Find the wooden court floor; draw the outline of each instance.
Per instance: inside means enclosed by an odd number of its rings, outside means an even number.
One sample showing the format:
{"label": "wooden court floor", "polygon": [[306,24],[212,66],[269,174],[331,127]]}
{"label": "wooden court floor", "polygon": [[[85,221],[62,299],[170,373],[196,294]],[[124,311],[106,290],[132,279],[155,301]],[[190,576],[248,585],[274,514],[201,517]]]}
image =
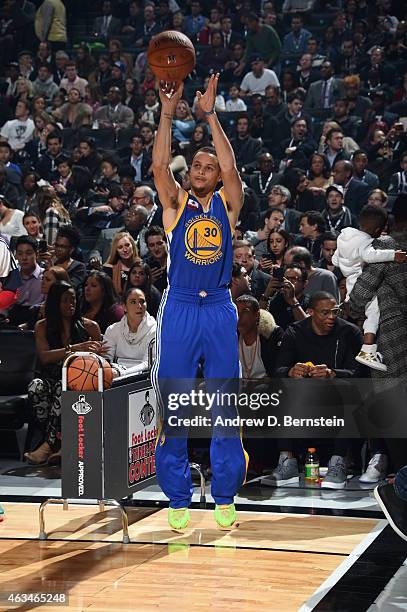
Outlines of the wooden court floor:
{"label": "wooden court floor", "polygon": [[[171,612],[232,609],[239,612],[266,611],[296,611],[367,536],[378,523],[376,519],[354,519],[338,517],[244,512],[239,513],[239,526],[228,533],[217,530],[213,522],[212,511],[191,511],[191,527],[183,534],[176,534],[167,528],[166,510],[129,509],[129,530],[131,544],[121,545],[121,523],[114,508],[99,514],[96,506],[70,505],[67,512],[60,506],[49,506],[46,511],[46,528],[50,538],[44,542],[38,541],[38,504],[6,504],[6,518],[0,526],[0,610],[84,611],[149,611],[155,609]],[[4,603],[4,593],[12,590],[20,592],[60,592],[69,595],[69,607],[33,604],[23,607]]]}

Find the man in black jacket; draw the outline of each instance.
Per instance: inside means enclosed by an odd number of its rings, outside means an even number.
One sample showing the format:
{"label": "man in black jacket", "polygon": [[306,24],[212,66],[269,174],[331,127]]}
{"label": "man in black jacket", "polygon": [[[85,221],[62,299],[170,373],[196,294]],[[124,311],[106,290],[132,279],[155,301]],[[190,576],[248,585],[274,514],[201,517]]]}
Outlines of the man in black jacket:
{"label": "man in black jacket", "polygon": [[258,269],[256,259],[254,253],[254,248],[247,240],[235,240],[233,247],[233,254],[234,262],[238,263],[244,267],[249,274],[251,290],[252,294],[258,299],[263,295],[271,277],[270,275]]}
{"label": "man in black jacket", "polygon": [[252,162],[259,156],[262,146],[261,139],[257,139],[250,136],[249,129],[249,118],[245,115],[238,118],[236,126],[237,134],[237,138],[232,138],[230,142],[235,153],[237,166],[240,171],[243,166]]}
{"label": "man in black jacket", "polygon": [[343,160],[339,161],[336,161],[333,170],[334,183],[342,186],[344,190],[344,203],[354,215],[358,215],[362,208],[367,202],[371,189],[367,183],[358,179],[353,176],[353,167],[351,162],[347,160]]}
{"label": "man in black jacket", "polygon": [[[277,361],[276,376],[298,379],[315,378],[320,379],[349,378],[357,376],[360,370],[355,358],[362,345],[362,333],[356,326],[339,317],[340,311],[335,299],[330,293],[320,291],[314,294],[309,305],[310,317],[294,324],[285,331]],[[321,485],[326,488],[341,489],[345,487],[347,475],[344,457],[346,453],[347,443],[345,439],[336,439],[334,443],[335,453],[329,461],[327,474]],[[285,440],[279,444],[285,448],[280,451],[279,464],[270,477],[276,485],[280,485],[298,481],[298,466],[292,451],[292,442]]]}

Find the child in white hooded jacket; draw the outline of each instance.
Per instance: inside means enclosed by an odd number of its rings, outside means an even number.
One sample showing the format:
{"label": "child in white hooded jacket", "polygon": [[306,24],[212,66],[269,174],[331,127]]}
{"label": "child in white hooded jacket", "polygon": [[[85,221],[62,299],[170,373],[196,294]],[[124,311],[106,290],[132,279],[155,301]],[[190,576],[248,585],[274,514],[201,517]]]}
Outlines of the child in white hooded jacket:
{"label": "child in white hooded jacket", "polygon": [[[332,259],[333,264],[338,267],[346,278],[347,301],[358,277],[362,274],[364,264],[379,263],[395,261],[399,263],[407,261],[407,256],[405,252],[392,249],[375,249],[372,245],[374,239],[380,236],[387,222],[387,214],[385,210],[373,205],[366,205],[362,210],[359,217],[359,229],[348,227],[343,229],[338,237],[336,250]],[[355,358],[358,362],[380,371],[387,371],[386,365],[382,363],[381,355],[377,351],[376,336],[379,324],[380,312],[377,298],[373,298],[367,305],[365,311],[366,318],[363,325],[364,337],[364,343],[359,353]]]}

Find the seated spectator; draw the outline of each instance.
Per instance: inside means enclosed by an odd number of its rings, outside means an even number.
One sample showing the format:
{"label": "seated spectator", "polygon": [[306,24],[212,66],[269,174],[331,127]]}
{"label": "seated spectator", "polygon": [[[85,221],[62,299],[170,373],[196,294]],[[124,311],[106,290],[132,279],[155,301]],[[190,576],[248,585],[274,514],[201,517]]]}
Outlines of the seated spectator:
{"label": "seated spectator", "polygon": [[114,237],[120,232],[128,233],[137,244],[140,231],[144,228],[148,215],[148,213],[145,207],[133,204],[123,213],[123,225],[118,228],[113,228],[102,230],[93,249],[90,254],[90,258],[89,262],[92,267],[99,267],[102,263],[108,259],[111,249]]}
{"label": "seated spectator", "polygon": [[[287,105],[282,105],[282,109],[279,114],[269,113],[269,117],[265,120],[264,129],[264,138],[272,139],[276,143],[273,147],[273,151],[279,151],[281,142],[291,137],[291,131],[292,121],[297,118],[305,118],[307,122],[307,125],[310,125],[310,117],[303,112],[303,98],[299,92],[295,91],[287,96]],[[265,116],[267,111],[267,107],[266,105]]]}
{"label": "seated spectator", "polygon": [[254,251],[257,259],[259,259],[263,256],[267,255],[268,251],[268,238],[271,231],[275,230],[279,230],[284,222],[284,214],[279,208],[269,208],[262,216],[264,220],[264,225],[256,231],[247,231],[244,236],[245,241],[246,240],[255,247]]}
{"label": "seated spectator", "polygon": [[92,126],[93,111],[92,107],[82,101],[82,95],[77,87],[71,87],[68,96],[67,102],[57,109],[53,111],[53,115],[57,120],[61,122],[64,128],[70,128],[77,129],[83,126]]}
{"label": "seated spectator", "polygon": [[172,137],[179,142],[189,141],[191,137],[196,124],[196,123],[189,106],[187,100],[180,100],[176,106],[175,115],[172,124],[173,125],[172,132]]}
{"label": "seated spectator", "polygon": [[97,67],[95,71],[89,75],[89,82],[92,88],[99,88],[103,95],[106,95],[110,86],[111,80],[111,64],[110,59],[108,55],[103,54],[99,56]]}
{"label": "seated spectator", "polygon": [[65,90],[68,95],[70,91],[73,87],[79,91],[81,97],[84,97],[86,92],[87,80],[78,76],[75,62],[71,61],[66,64],[65,73],[66,77],[61,79],[60,85],[60,89]]}
{"label": "seated spectator", "polygon": [[91,55],[90,51],[90,47],[85,43],[81,43],[76,50],[76,62],[77,70],[79,77],[83,78],[87,80],[90,74],[95,70],[96,66],[96,59]]}
{"label": "seated spectator", "polygon": [[199,57],[197,64],[198,74],[205,75],[212,72],[222,72],[227,64],[232,58],[232,51],[224,47],[222,35],[220,31],[213,31],[210,35],[210,45]]}
{"label": "seated spectator", "polygon": [[41,286],[40,288],[42,299],[41,303],[31,307],[29,311],[26,324],[28,329],[34,329],[37,320],[45,318],[45,310],[46,298],[52,285],[59,281],[63,281],[70,284],[69,276],[66,270],[59,266],[51,266],[43,270],[41,281]]}
{"label": "seated spectator", "polygon": [[190,165],[194,156],[197,151],[203,147],[211,146],[211,141],[208,127],[206,123],[198,123],[195,127],[188,145],[184,147],[183,151],[187,164]]}
{"label": "seated spectator", "polygon": [[18,199],[18,208],[24,212],[31,210],[38,213],[38,203],[37,196],[39,188],[38,183],[40,177],[36,172],[28,171],[23,175],[22,182],[23,193]]}
{"label": "seated spectator", "polygon": [[273,316],[278,325],[283,329],[285,329],[295,322],[307,318],[307,309],[309,305],[309,297],[304,294],[304,289],[307,283],[307,272],[297,264],[291,264],[286,266],[282,280],[276,277],[272,277],[259,301],[260,307],[269,311]]}
{"label": "seated spectator", "polygon": [[125,293],[123,299],[125,314],[121,320],[108,327],[104,335],[107,348],[106,355],[119,375],[124,374],[139,372],[147,369],[149,364],[149,345],[155,339],[156,329],[156,321],[147,311],[146,297],[141,289],[131,287]]}
{"label": "seated spectator", "polygon": [[340,133],[342,133],[342,143],[337,140],[331,142],[330,144],[331,154],[332,159],[342,150],[343,159],[349,159],[354,152],[359,149],[358,145],[352,138],[345,136],[337,123],[332,121],[324,122],[318,148],[318,153],[322,153],[326,155],[327,145],[326,136],[330,130],[334,129]]}
{"label": "seated spectator", "polygon": [[5,234],[11,236],[22,236],[27,233],[23,223],[23,219],[24,213],[20,210],[13,209],[11,202],[8,202],[6,198],[2,195],[0,195],[0,234]]}
{"label": "seated spectator", "polygon": [[[71,221],[76,225],[80,218],[80,211],[86,213],[96,197],[95,191],[93,189],[94,185],[91,173],[87,167],[78,165],[73,165],[68,182],[63,179],[55,186],[56,190],[63,195],[65,206],[69,213]],[[62,165],[59,160],[58,169]],[[82,161],[83,155],[78,161]]]}
{"label": "seated spectator", "polygon": [[198,42],[200,32],[207,26],[208,19],[201,14],[201,5],[199,0],[193,0],[190,5],[190,15],[186,16],[184,20],[183,27],[183,32],[194,42]]}
{"label": "seated spectator", "polygon": [[34,121],[29,117],[30,113],[30,106],[28,101],[20,100],[16,103],[15,115],[15,119],[6,122],[2,127],[0,132],[1,139],[9,143],[13,151],[19,151],[24,148],[27,143],[32,139],[34,131]]}
{"label": "seated spectator", "polygon": [[255,159],[257,158],[261,151],[262,146],[261,139],[256,139],[250,136],[249,127],[249,120],[248,116],[242,116],[238,118],[236,126],[237,136],[231,139],[230,142],[234,151],[236,159],[236,163],[239,170],[244,166],[251,163]]}
{"label": "seated spectator", "polygon": [[147,307],[147,312],[156,319],[161,300],[161,294],[158,290],[152,283],[151,270],[147,263],[138,262],[133,265],[129,272],[128,279],[125,292],[132,287],[135,288],[141,289],[145,295]]}
{"label": "seated spectator", "polygon": [[103,155],[101,167],[102,172],[102,176],[100,180],[96,181],[96,191],[105,196],[107,196],[109,191],[112,186],[120,184],[120,178],[118,173],[120,162],[117,158],[112,155],[107,155]]}
{"label": "seated spectator", "polygon": [[313,59],[311,54],[306,52],[302,54],[299,60],[298,71],[298,78],[300,87],[306,91],[308,90],[311,84],[319,79],[319,72],[313,68]]}
{"label": "seated spectator", "polygon": [[58,197],[54,188],[52,187],[40,187],[37,194],[38,210],[39,216],[43,229],[44,237],[48,244],[53,245],[55,241],[58,230],[64,226],[70,225],[71,221],[69,214]]}
{"label": "seated spectator", "polygon": [[158,123],[159,119],[160,103],[156,91],[153,89],[147,89],[144,95],[144,104],[140,111],[139,121],[150,124],[154,127]]}
{"label": "seated spectator", "polygon": [[259,54],[253,54],[250,59],[252,70],[244,76],[240,86],[240,95],[244,97],[253,95],[254,94],[259,94],[264,96],[266,87],[270,85],[279,88],[280,84],[276,74],[273,70],[264,67],[265,65],[264,58]]}
{"label": "seated spectator", "polygon": [[301,15],[293,15],[291,19],[291,32],[285,35],[282,50],[284,54],[291,55],[298,55],[307,51],[307,45],[308,39],[313,35],[303,27],[304,23]]}
{"label": "seated spectator", "polygon": [[367,111],[371,108],[372,104],[369,98],[360,95],[360,78],[356,73],[345,77],[344,80],[345,95],[348,102],[348,107],[350,115],[354,115],[363,120]]}
{"label": "seated spectator", "polygon": [[293,240],[286,230],[279,228],[275,228],[270,231],[266,240],[267,251],[261,258],[259,262],[259,269],[272,275],[274,268],[283,266],[284,257],[285,253],[292,245]]}
{"label": "seated spectator", "polygon": [[380,189],[374,189],[370,194],[367,203],[372,205],[376,205],[386,209],[388,208],[388,198],[387,193]]}
{"label": "seated spectator", "polygon": [[136,47],[147,47],[152,37],[160,32],[159,24],[157,22],[155,18],[155,10],[153,5],[147,4],[144,8],[143,12],[144,20],[144,24],[139,26],[134,33],[133,37],[134,43]]}
{"label": "seated spectator", "polygon": [[33,380],[30,384],[28,390],[34,413],[44,432],[44,442],[35,450],[24,454],[25,459],[32,465],[40,465],[48,463],[50,465],[60,464],[61,456],[61,390],[62,365],[65,359],[71,352],[82,351],[88,351],[103,355],[105,351],[99,327],[94,321],[83,319],[79,312],[78,306],[74,289],[69,283],[58,281],[52,285],[48,294],[45,307],[45,318],[37,322],[35,329],[35,337],[38,357],[40,365],[40,377]]}
{"label": "seated spectator", "polygon": [[308,188],[308,179],[304,170],[290,165],[284,170],[282,182],[289,190],[291,195],[291,201],[294,208],[301,213],[313,211],[323,210],[324,200],[319,194]]}
{"label": "seated spectator", "polygon": [[51,132],[46,139],[46,151],[40,156],[36,165],[36,169],[41,178],[51,183],[57,180],[58,176],[57,165],[56,161],[62,153],[62,149],[63,143],[62,138],[62,134],[57,132]]}
{"label": "seated spectator", "polygon": [[277,208],[284,214],[284,220],[280,228],[287,230],[286,231],[291,234],[295,234],[299,232],[299,226],[301,215],[299,212],[289,207],[291,202],[291,193],[285,186],[277,184],[272,187],[268,200],[269,209]]}
{"label": "seated spectator", "polygon": [[308,168],[309,159],[316,148],[316,144],[308,134],[308,128],[306,120],[301,117],[295,117],[291,123],[291,138],[282,141],[279,155],[280,163],[280,172],[290,165],[292,165],[298,168]]}
{"label": "seated spectator", "polygon": [[264,150],[257,158],[257,167],[254,173],[246,177],[244,177],[246,182],[259,198],[259,202],[261,210],[267,209],[268,202],[268,198],[274,185],[280,182],[282,177],[280,173],[275,172],[274,160],[272,155],[268,152]]}
{"label": "seated spectator", "polygon": [[117,18],[112,15],[112,4],[110,0],[104,0],[102,4],[102,15],[95,18],[93,25],[93,34],[99,38],[106,40],[116,35],[121,33],[121,21]]}
{"label": "seated spectator", "polygon": [[163,227],[162,214],[162,207],[156,203],[153,189],[147,185],[141,185],[135,188],[132,200],[132,204],[136,204],[144,208],[147,212],[147,218],[144,225],[148,228],[153,226],[157,226]]}
{"label": "seated spectator", "polygon": [[262,271],[258,267],[258,263],[254,255],[254,248],[245,240],[236,240],[233,245],[233,258],[234,262],[239,264],[245,268],[249,276],[250,280],[251,292],[258,300],[264,292],[270,279],[270,275]]}
{"label": "seated spectator", "polygon": [[98,153],[95,142],[94,138],[81,138],[79,142],[79,149],[81,153],[81,157],[78,162],[78,166],[83,166],[87,168],[92,176],[93,177],[99,173],[102,161],[102,156]]}
{"label": "seated spectator", "polygon": [[128,128],[133,125],[134,115],[132,109],[122,104],[121,101],[122,94],[120,88],[115,86],[111,86],[108,92],[108,98],[109,104],[101,107],[97,110],[94,117],[100,128],[114,127],[116,129]]}
{"label": "seated spectator", "polygon": [[325,61],[321,66],[321,79],[311,84],[308,91],[304,107],[313,117],[322,117],[332,107],[336,99],[343,98],[344,94],[343,83],[341,79],[334,77],[334,69],[331,61]]}
{"label": "seated spectator", "polygon": [[126,200],[126,196],[121,186],[122,185],[113,185],[110,190],[108,195],[106,204],[102,205],[94,205],[83,211],[81,210],[79,215],[78,215],[88,229],[88,235],[90,235],[92,229],[101,230],[111,228],[118,228],[122,226],[123,218],[123,211],[125,210]]}
{"label": "seated spectator", "polygon": [[327,270],[333,273],[336,277],[338,282],[338,286],[343,276],[339,268],[332,263],[332,258],[337,248],[337,234],[331,231],[332,232],[326,232],[322,235],[321,240],[321,258],[316,267]]}
{"label": "seated spectator", "polygon": [[343,145],[344,136],[343,131],[339,128],[333,128],[326,132],[325,141],[324,154],[327,160],[329,165],[329,169],[332,170],[334,166],[337,161],[351,158],[344,150]]}
{"label": "seated spectator", "polygon": [[361,81],[368,85],[371,70],[377,71],[379,82],[382,84],[392,86],[396,81],[396,71],[393,65],[385,61],[385,57],[384,48],[375,45],[370,51],[369,57],[370,61],[368,65],[361,69],[360,75]]}
{"label": "seated spectator", "polygon": [[311,156],[310,163],[310,167],[308,173],[309,182],[307,187],[315,193],[321,195],[325,195],[325,191],[332,183],[332,179],[330,175],[330,170],[328,160],[324,154],[315,153]]}
{"label": "seated spectator", "polygon": [[396,196],[401,193],[407,193],[407,150],[402,155],[400,161],[400,166],[401,170],[392,175],[389,186],[388,193],[391,196]]}
{"label": "seated spectator", "polygon": [[350,209],[344,206],[344,192],[342,186],[333,184],[326,191],[326,207],[322,213],[322,216],[325,222],[326,230],[338,234],[344,227],[357,227],[357,222],[356,217],[351,213]]}
{"label": "seated spectator", "polygon": [[59,87],[54,81],[53,75],[51,71],[51,67],[49,64],[45,63],[38,68],[38,75],[32,86],[33,96],[41,95],[45,97],[47,102],[50,103],[54,95],[59,92]]}
{"label": "seated spectator", "polygon": [[134,182],[138,183],[147,181],[151,178],[149,173],[152,162],[151,154],[143,148],[143,140],[141,136],[136,135],[131,138],[129,151],[123,159],[123,162],[131,166],[135,170]]}
{"label": "seated spectator", "polygon": [[379,179],[377,175],[367,169],[368,163],[368,158],[366,152],[359,150],[354,152],[352,158],[353,172],[353,176],[361,181],[363,181],[368,184],[370,188],[374,189],[379,186]]}
{"label": "seated spectator", "polygon": [[102,334],[106,331],[107,327],[121,320],[124,314],[124,310],[122,305],[117,303],[118,299],[114,291],[112,280],[107,274],[101,271],[93,270],[87,274],[83,288],[83,296],[81,310],[84,317],[96,322],[98,324]]}
{"label": "seated spectator", "polygon": [[349,110],[349,104],[346,98],[341,98],[336,100],[333,106],[333,115],[331,120],[337,123],[340,127],[343,132],[343,134],[356,140],[358,136],[358,132],[361,124],[361,120],[354,115],[350,115]]}
{"label": "seated spectator", "polygon": [[138,84],[136,80],[131,77],[126,77],[124,84],[123,101],[124,105],[132,109],[135,114],[136,114],[142,104],[143,99],[142,98],[138,91]]}
{"label": "seated spectator", "polygon": [[[282,377],[297,378],[346,378],[358,376],[359,368],[355,358],[362,343],[361,332],[356,326],[340,318],[340,310],[334,297],[329,293],[322,291],[315,294],[309,305],[309,317],[292,325],[285,331],[277,361],[276,376]],[[342,489],[346,486],[347,474],[345,459],[347,447],[346,440],[338,440],[334,442],[334,453],[328,464],[328,471],[320,486],[326,488]],[[298,483],[298,466],[293,454],[292,440],[283,440],[284,450],[280,451],[279,466],[273,471],[272,476],[280,486],[293,481],[293,477]]]}
{"label": "seated spectator", "polygon": [[242,295],[235,300],[238,313],[239,358],[242,369],[242,379],[255,382],[271,378],[275,369],[279,350],[283,334],[283,330],[278,326],[270,313],[260,308],[258,300],[251,295]]}
{"label": "seated spectator", "polygon": [[127,282],[129,271],[139,258],[137,247],[134,240],[128,232],[118,232],[113,238],[109,257],[103,266],[103,271],[107,273],[112,280],[114,289],[118,296],[122,295]]}
{"label": "seated spectator", "polygon": [[299,92],[299,81],[298,76],[294,70],[285,68],[280,75],[281,88],[281,92],[282,100],[287,103],[289,96],[294,93]]}
{"label": "seated spectator", "polygon": [[242,295],[246,294],[250,295],[251,292],[250,287],[250,279],[248,274],[245,268],[241,264],[234,262],[232,266],[232,273],[230,286],[230,290],[233,302],[236,302],[236,299]]}
{"label": "seated spectator", "polygon": [[41,240],[43,236],[41,223],[38,214],[32,211],[28,210],[23,217],[23,225],[27,233],[27,235],[33,238],[37,241]]}
{"label": "seated spectator", "polygon": [[315,293],[322,291],[327,292],[334,296],[337,301],[339,298],[339,292],[335,275],[330,271],[321,269],[313,266],[310,252],[304,247],[298,246],[294,246],[285,253],[285,264],[288,265],[292,263],[295,263],[301,266],[307,273],[307,284],[304,290],[305,294],[311,298],[312,298]]}
{"label": "seated spectator", "polygon": [[21,175],[14,170],[8,165],[2,161],[0,161],[0,195],[14,206],[18,206],[20,200],[19,193],[21,189],[20,183],[21,181]]}
{"label": "seated spectator", "polygon": [[297,237],[296,242],[299,246],[305,247],[311,254],[314,262],[318,262],[320,258],[321,244],[321,236],[325,230],[325,221],[321,213],[314,211],[308,211],[301,216],[300,227],[299,227],[301,236]]}
{"label": "seated spectator", "polygon": [[8,316],[11,324],[16,326],[25,323],[29,320],[29,313],[30,307],[41,304],[42,298],[41,288],[43,269],[37,264],[38,246],[38,241],[29,236],[20,236],[16,241],[15,245],[16,249],[16,258],[19,265],[22,284],[18,289],[17,300],[9,311]]}
{"label": "seated spectator", "polygon": [[140,134],[142,138],[143,142],[143,149],[151,154],[152,154],[153,144],[154,146],[155,133],[153,128],[150,124],[146,123],[141,123],[139,127],[140,127]]}
{"label": "seated spectator", "polygon": [[345,160],[343,161],[336,161],[333,170],[334,183],[340,185],[344,188],[344,203],[346,207],[348,207],[353,214],[357,215],[366,203],[371,189],[367,183],[358,179],[353,176],[353,167],[350,161]]}
{"label": "seated spectator", "polygon": [[80,236],[77,230],[71,227],[63,227],[59,229],[55,239],[54,250],[55,254],[54,259],[54,265],[61,267],[66,270],[69,276],[71,285],[77,290],[83,283],[86,275],[86,267],[83,262],[73,259],[72,256],[79,246]]}
{"label": "seated spectator", "polygon": [[233,83],[229,88],[229,98],[226,102],[225,107],[225,112],[244,112],[248,109],[243,99],[239,97],[240,88],[237,83]]}
{"label": "seated spectator", "polygon": [[168,283],[167,274],[167,266],[168,250],[166,238],[163,228],[156,226],[151,226],[144,235],[144,239],[148,249],[149,255],[145,258],[145,262],[149,265],[151,272],[152,283],[162,294],[166,288]]}

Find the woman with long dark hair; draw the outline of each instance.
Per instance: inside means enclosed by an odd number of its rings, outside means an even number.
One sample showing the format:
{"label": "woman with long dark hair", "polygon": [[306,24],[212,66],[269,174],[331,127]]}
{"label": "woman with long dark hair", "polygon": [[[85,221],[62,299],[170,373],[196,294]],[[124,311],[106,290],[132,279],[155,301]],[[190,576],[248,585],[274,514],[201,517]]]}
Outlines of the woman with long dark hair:
{"label": "woman with long dark hair", "polygon": [[104,272],[97,270],[93,270],[86,277],[83,287],[83,298],[81,310],[83,316],[98,323],[98,324],[103,335],[107,327],[121,320],[124,314],[124,309],[122,305],[118,303],[118,299],[113,287],[112,279]]}
{"label": "woman with long dark hair", "polygon": [[45,318],[37,322],[35,329],[35,337],[38,357],[40,364],[40,378],[36,378],[30,383],[28,391],[37,418],[44,428],[44,441],[35,451],[26,453],[25,458],[32,464],[37,465],[46,463],[51,464],[60,463],[61,429],[61,388],[62,363],[71,352],[86,351],[102,354],[106,352],[98,324],[82,317],[79,310],[75,292],[71,284],[62,281],[53,283],[49,291],[45,306]]}
{"label": "woman with long dark hair", "polygon": [[195,154],[199,149],[205,146],[211,146],[211,141],[208,126],[203,123],[198,123],[195,127],[191,137],[190,143],[183,149],[183,151],[187,164],[190,165]]}
{"label": "woman with long dark hair", "polygon": [[136,263],[130,268],[128,278],[125,289],[125,293],[132,287],[141,289],[145,294],[147,305],[147,310],[150,315],[156,318],[161,300],[161,293],[152,283],[151,270],[148,264],[145,263],[140,260],[140,261]]}
{"label": "woman with long dark hair", "polygon": [[292,245],[293,241],[291,235],[283,229],[273,228],[267,238],[266,244],[267,248],[267,254],[261,258],[258,268],[271,274],[272,269],[276,266],[280,267],[283,266],[284,256],[286,252]]}
{"label": "woman with long dark hair", "polygon": [[102,161],[102,157],[97,151],[95,140],[92,138],[82,138],[79,142],[79,149],[81,153],[81,157],[77,165],[88,168],[92,176],[95,176],[100,170],[101,165]]}
{"label": "woman with long dark hair", "polygon": [[54,188],[49,186],[39,187],[37,194],[38,211],[40,220],[43,227],[44,237],[49,245],[53,245],[55,241],[57,233],[60,228],[71,224],[71,217],[59,198]]}
{"label": "woman with long dark hair", "polygon": [[321,193],[325,194],[326,189],[332,184],[333,180],[332,178],[328,161],[325,155],[321,153],[314,153],[311,157],[308,175],[309,182],[307,187],[315,193]]}
{"label": "woman with long dark hair", "polygon": [[[72,220],[76,218],[77,213],[82,209],[86,209],[85,212],[87,216],[87,210],[96,195],[93,189],[94,184],[91,172],[87,167],[80,165],[73,165],[71,176],[67,185],[67,193],[65,197],[65,206],[67,209]],[[87,218],[85,215],[85,221]]]}

